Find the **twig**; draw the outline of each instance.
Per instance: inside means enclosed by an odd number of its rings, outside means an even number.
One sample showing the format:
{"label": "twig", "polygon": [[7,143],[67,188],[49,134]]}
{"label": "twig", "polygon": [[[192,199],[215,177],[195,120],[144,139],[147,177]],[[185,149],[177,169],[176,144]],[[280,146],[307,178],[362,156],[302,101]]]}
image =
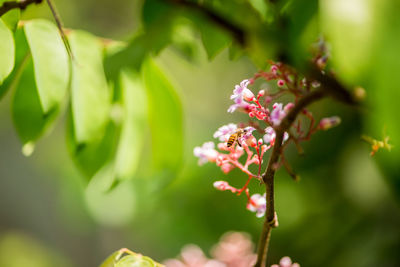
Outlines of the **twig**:
{"label": "twig", "polygon": [[23,0],[19,1],[7,1],[2,4],[2,6],[0,6],[0,17],[2,16],[9,11],[13,9],[18,9],[23,10],[28,6],[32,4],[39,4],[43,1],[41,0]]}
{"label": "twig", "polygon": [[51,0],[46,0],[49,7],[55,20],[59,31],[66,49],[72,61],[74,59],[71,47],[70,46],[68,39],[63,29],[64,29],[63,24],[57,10],[55,6],[52,2]]}
{"label": "twig", "polygon": [[190,8],[199,12],[205,16],[211,21],[215,23],[222,28],[227,31],[231,33],[233,38],[242,46],[246,45],[245,44],[245,37],[246,33],[240,26],[235,24],[223,17],[218,14],[213,10],[206,6],[198,3],[194,1],[182,0],[164,0],[170,3]]}
{"label": "twig", "polygon": [[297,116],[305,107],[318,100],[328,95],[327,91],[322,89],[313,91],[301,98],[282,121],[280,125],[275,128],[276,136],[275,144],[269,160],[266,172],[263,175],[263,180],[266,186],[266,192],[267,204],[265,221],[258,247],[256,267],[260,267],[264,265],[265,261],[272,228],[276,226],[276,218],[274,206],[274,177],[276,169],[275,167],[279,160],[284,133],[289,129],[297,117]]}

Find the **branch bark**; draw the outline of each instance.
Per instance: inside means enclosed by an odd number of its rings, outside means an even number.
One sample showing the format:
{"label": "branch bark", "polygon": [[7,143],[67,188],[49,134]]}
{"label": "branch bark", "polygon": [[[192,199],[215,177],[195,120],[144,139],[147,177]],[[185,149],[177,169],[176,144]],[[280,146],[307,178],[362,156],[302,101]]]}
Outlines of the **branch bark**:
{"label": "branch bark", "polygon": [[39,4],[43,1],[41,0],[23,0],[19,1],[8,1],[4,2],[2,6],[0,6],[0,17],[2,16],[9,11],[13,9],[19,9],[23,10],[28,6],[32,4]]}

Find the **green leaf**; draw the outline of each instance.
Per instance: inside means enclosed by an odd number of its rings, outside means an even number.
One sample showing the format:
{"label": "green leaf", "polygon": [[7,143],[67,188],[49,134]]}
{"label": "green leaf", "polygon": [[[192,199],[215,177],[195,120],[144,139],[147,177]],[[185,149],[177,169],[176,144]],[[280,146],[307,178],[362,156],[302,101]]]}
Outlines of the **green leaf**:
{"label": "green leaf", "polygon": [[116,227],[126,225],[131,222],[136,209],[136,201],[135,192],[128,180],[127,181],[120,183],[113,188],[113,190],[109,190],[112,185],[115,176],[114,167],[112,164],[107,164],[96,173],[88,185],[85,193],[85,197],[88,209],[91,215],[99,224]]}
{"label": "green leaf", "polygon": [[119,143],[115,161],[115,167],[116,177],[119,179],[124,179],[133,176],[137,169],[140,158],[141,149],[143,145],[146,122],[146,100],[145,89],[138,75],[132,72],[121,71],[120,84],[122,92],[123,106],[124,115]]}
{"label": "green leaf", "polygon": [[15,66],[13,70],[9,76],[4,80],[3,84],[0,85],[0,99],[5,95],[8,90],[15,86],[25,66],[26,59],[29,55],[29,50],[28,46],[23,29],[21,28],[16,30],[14,37],[16,49],[15,54]]}
{"label": "green leaf", "polygon": [[103,47],[100,41],[94,36],[88,33],[81,31],[75,31],[70,34],[69,39],[75,59],[73,62],[73,69],[71,91],[71,98],[75,140],[79,144],[89,143],[101,139],[104,135],[105,128],[109,120],[109,115],[111,104],[111,93],[106,80],[103,68]]}
{"label": "green leaf", "polygon": [[79,143],[75,138],[75,134],[73,119],[71,110],[68,114],[67,125],[67,146],[71,156],[74,162],[78,167],[87,177],[92,178],[92,176],[102,168],[106,163],[110,161],[115,153],[115,151],[117,144],[117,139],[119,135],[119,129],[113,122],[109,122],[105,129],[105,131],[102,138],[89,143]]}
{"label": "green leaf", "polygon": [[[3,15],[1,18],[8,27],[13,31],[14,31],[17,29],[17,25],[20,18],[20,10],[18,9],[12,9]],[[0,0],[0,5],[1,5],[8,0]]]}
{"label": "green leaf", "polygon": [[24,146],[23,151],[27,156],[33,152],[33,146],[36,140],[41,136],[54,120],[56,114],[57,114],[56,110],[50,113],[44,114],[42,110],[37,89],[35,85],[33,65],[31,58],[28,58],[26,64],[27,64],[17,83],[12,105],[12,116],[18,134]]}
{"label": "green leaf", "polygon": [[205,49],[210,60],[212,59],[220,52],[232,42],[231,37],[224,31],[215,25],[209,22],[204,20],[202,23],[198,23],[199,28],[201,33],[202,41]]}
{"label": "green leaf", "polygon": [[98,267],[114,267],[117,261],[121,254],[121,252],[119,251],[115,251],[117,252],[112,253],[107,259],[103,261],[101,265]]}
{"label": "green leaf", "polygon": [[119,260],[115,266],[116,267],[152,267],[157,266],[155,262],[151,259],[148,257],[136,255],[128,255]]}
{"label": "green leaf", "polygon": [[54,24],[46,20],[37,19],[25,23],[24,26],[25,33],[31,52],[34,64],[35,78],[42,110],[46,114],[55,108],[59,107],[67,91],[69,80],[69,61],[68,54],[57,28]]}
{"label": "green leaf", "polygon": [[173,87],[161,70],[152,60],[147,59],[142,67],[143,80],[145,84],[147,91],[149,110],[149,119],[151,131],[152,154],[155,167],[160,170],[163,169],[175,170],[181,161],[182,157],[183,141],[182,107],[178,96]]}
{"label": "green leaf", "polygon": [[15,48],[13,36],[11,31],[6,25],[0,17],[0,41],[1,39],[0,46],[0,84],[2,84],[5,79],[11,72],[14,66],[15,54]]}

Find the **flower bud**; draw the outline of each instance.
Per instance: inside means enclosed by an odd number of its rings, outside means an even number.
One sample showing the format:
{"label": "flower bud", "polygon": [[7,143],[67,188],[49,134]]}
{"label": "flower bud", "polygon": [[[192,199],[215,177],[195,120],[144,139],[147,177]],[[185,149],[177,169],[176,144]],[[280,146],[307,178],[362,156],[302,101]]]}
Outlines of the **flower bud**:
{"label": "flower bud", "polygon": [[261,137],[258,141],[258,145],[262,145],[263,143],[263,141]]}
{"label": "flower bud", "polygon": [[323,118],[319,123],[319,124],[318,128],[322,130],[327,130],[336,126],[340,124],[341,120],[340,117],[336,116],[332,116],[334,117]]}
{"label": "flower bud", "polygon": [[276,65],[272,65],[270,69],[270,70],[273,74],[277,74],[278,68]]}
{"label": "flower bud", "polygon": [[247,101],[253,101],[254,99],[254,95],[249,89],[245,88],[243,91],[243,99]]}
{"label": "flower bud", "polygon": [[358,101],[360,101],[364,100],[366,96],[366,92],[364,88],[360,87],[356,87],[353,92],[353,94],[354,98]]}
{"label": "flower bud", "polygon": [[255,137],[254,136],[250,136],[246,141],[246,144],[251,147],[256,147],[257,145],[257,141]]}
{"label": "flower bud", "polygon": [[263,96],[264,96],[265,92],[265,90],[260,90],[258,93],[257,98],[259,98]]}
{"label": "flower bud", "polygon": [[222,191],[227,190],[225,189],[229,186],[228,182],[224,181],[217,181],[213,183],[213,186],[217,189]]}
{"label": "flower bud", "polygon": [[278,87],[283,87],[285,85],[285,81],[281,79],[277,81],[277,83]]}

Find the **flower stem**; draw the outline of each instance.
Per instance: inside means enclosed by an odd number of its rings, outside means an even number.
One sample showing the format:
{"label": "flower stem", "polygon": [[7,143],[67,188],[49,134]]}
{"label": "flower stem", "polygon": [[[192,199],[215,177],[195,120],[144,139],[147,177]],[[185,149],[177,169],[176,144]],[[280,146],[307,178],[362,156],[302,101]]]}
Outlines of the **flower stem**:
{"label": "flower stem", "polygon": [[277,164],[280,156],[284,132],[288,130],[296,119],[298,114],[307,106],[312,103],[326,96],[326,91],[320,90],[316,90],[307,94],[299,100],[282,121],[280,125],[275,128],[276,138],[273,150],[269,159],[268,165],[266,170],[262,177],[266,187],[266,197],[267,203],[265,220],[258,246],[256,267],[265,266],[271,233],[272,228],[277,227],[274,205],[274,178]]}

